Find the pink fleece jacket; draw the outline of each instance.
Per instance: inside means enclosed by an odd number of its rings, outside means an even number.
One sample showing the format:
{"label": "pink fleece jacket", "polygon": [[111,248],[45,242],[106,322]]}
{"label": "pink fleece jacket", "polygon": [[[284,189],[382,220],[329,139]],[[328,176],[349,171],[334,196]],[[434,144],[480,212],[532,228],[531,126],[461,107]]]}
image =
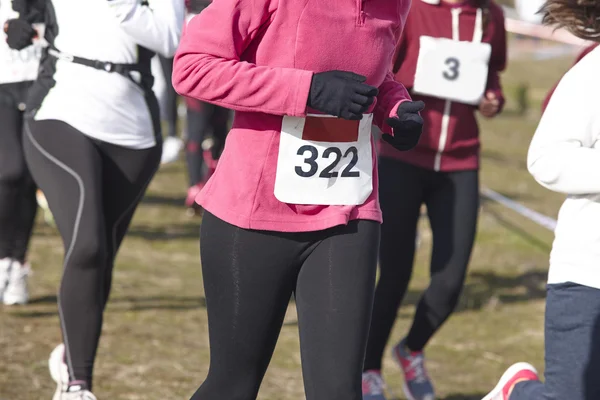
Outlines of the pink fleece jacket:
{"label": "pink fleece jacket", "polygon": [[403,85],[395,81],[391,69],[393,55],[410,7],[410,0],[217,0],[191,20],[185,30],[174,62],[173,85],[180,94],[236,110],[235,120],[216,171],[196,201],[217,217],[240,228],[289,232],[313,231],[326,229],[355,219],[382,220],[379,204],[375,154],[373,150],[373,192],[361,206],[286,205],[275,198],[274,187],[281,129],[283,116],[304,117],[309,111],[306,106],[313,73],[331,70],[345,70],[366,76],[368,84],[378,87],[380,92],[372,111],[375,123],[384,131],[390,133],[385,121],[388,116],[394,116],[398,105],[411,98]]}

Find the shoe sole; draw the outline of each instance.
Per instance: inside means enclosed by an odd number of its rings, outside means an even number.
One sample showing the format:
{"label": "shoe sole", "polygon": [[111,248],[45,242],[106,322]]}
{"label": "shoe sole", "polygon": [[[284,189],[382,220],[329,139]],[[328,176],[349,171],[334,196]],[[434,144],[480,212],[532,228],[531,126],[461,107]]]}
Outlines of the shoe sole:
{"label": "shoe sole", "polygon": [[537,370],[531,365],[527,363],[522,362],[513,365],[503,374],[495,388],[481,400],[491,400],[501,392],[504,387],[511,378],[520,371],[525,370],[531,371],[538,375]]}
{"label": "shoe sole", "polygon": [[[403,382],[403,391],[407,399],[408,400],[416,400],[415,396],[414,398],[408,387],[405,382],[404,384]],[[432,397],[426,397],[422,400],[435,400],[435,395]]]}
{"label": "shoe sole", "polygon": [[53,400],[61,400],[62,394],[66,389],[69,380],[68,376],[63,376],[63,369],[61,368],[63,364],[62,359],[64,356],[64,345],[56,348],[52,351],[48,363],[50,374],[52,378],[57,385]]}

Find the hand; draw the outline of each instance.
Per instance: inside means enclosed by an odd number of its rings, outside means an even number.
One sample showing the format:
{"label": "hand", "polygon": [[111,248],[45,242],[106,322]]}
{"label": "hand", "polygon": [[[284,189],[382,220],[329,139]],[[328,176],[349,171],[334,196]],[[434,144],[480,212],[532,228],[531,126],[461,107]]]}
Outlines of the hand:
{"label": "hand", "polygon": [[500,105],[500,101],[496,96],[494,92],[489,91],[481,101],[479,105],[479,110],[482,115],[487,118],[492,118],[498,113]]}
{"label": "hand", "polygon": [[21,19],[13,19],[6,21],[4,27],[4,31],[7,36],[6,40],[10,48],[17,50],[21,50],[27,47],[33,43],[33,39],[37,36],[37,32],[31,25],[31,24]]}
{"label": "hand", "polygon": [[363,83],[366,81],[366,77],[349,72],[341,71],[329,71],[314,74],[312,81],[307,105],[312,108],[327,114],[349,120],[361,120],[364,114],[374,102],[374,100],[378,93],[378,89]]}
{"label": "hand", "polygon": [[424,121],[418,113],[425,108],[425,103],[421,101],[405,101],[398,106],[397,117],[387,119],[386,123],[393,128],[394,135],[383,134],[382,139],[400,151],[407,151],[413,149],[417,145],[421,135]]}

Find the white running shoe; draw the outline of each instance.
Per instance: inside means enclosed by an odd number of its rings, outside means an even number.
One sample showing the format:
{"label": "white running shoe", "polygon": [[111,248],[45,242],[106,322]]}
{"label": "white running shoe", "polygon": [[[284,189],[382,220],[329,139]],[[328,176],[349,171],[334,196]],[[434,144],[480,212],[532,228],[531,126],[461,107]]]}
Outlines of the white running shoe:
{"label": "white running shoe", "polygon": [[50,374],[57,385],[56,391],[52,400],[62,400],[62,394],[65,393],[68,387],[69,379],[68,367],[64,361],[64,353],[65,351],[64,344],[61,343],[52,351],[48,362]]}
{"label": "white running shoe", "polygon": [[94,394],[89,391],[85,389],[75,390],[72,385],[68,392],[62,393],[58,399],[59,400],[97,400]]}
{"label": "white running shoe", "polygon": [[57,388],[53,397],[53,400],[98,400],[90,391],[85,388],[85,385],[69,384],[69,377],[68,368],[64,360],[64,355],[65,349],[64,344],[59,344],[52,352],[48,361],[51,378],[57,383]]}
{"label": "white running shoe", "polygon": [[535,368],[530,364],[521,362],[513,365],[503,374],[495,388],[481,400],[509,400],[512,390],[517,383],[525,381],[535,381],[539,380],[538,374]]}
{"label": "white running shoe", "polygon": [[3,301],[5,291],[8,284],[9,279],[10,275],[10,271],[12,260],[9,258],[5,258],[0,260],[0,301]]}
{"label": "white running shoe", "polygon": [[22,264],[18,261],[12,259],[8,283],[4,292],[3,301],[5,305],[26,305],[29,299],[28,282],[28,276],[30,275],[31,271],[29,264]]}
{"label": "white running shoe", "polygon": [[174,162],[178,160],[179,154],[183,148],[184,144],[182,140],[176,137],[170,137],[165,138],[163,145],[163,150],[161,160],[161,164],[166,164]]}

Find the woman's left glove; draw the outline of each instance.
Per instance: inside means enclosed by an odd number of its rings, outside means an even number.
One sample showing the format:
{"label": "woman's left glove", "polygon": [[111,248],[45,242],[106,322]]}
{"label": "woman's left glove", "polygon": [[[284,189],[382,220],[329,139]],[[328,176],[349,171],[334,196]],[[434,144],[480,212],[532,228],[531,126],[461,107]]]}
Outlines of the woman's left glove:
{"label": "woman's left glove", "polygon": [[421,135],[424,121],[419,112],[424,109],[425,103],[421,101],[405,101],[398,106],[397,117],[389,118],[385,121],[393,130],[394,135],[383,134],[382,139],[400,151],[407,151],[413,149],[417,145]]}

